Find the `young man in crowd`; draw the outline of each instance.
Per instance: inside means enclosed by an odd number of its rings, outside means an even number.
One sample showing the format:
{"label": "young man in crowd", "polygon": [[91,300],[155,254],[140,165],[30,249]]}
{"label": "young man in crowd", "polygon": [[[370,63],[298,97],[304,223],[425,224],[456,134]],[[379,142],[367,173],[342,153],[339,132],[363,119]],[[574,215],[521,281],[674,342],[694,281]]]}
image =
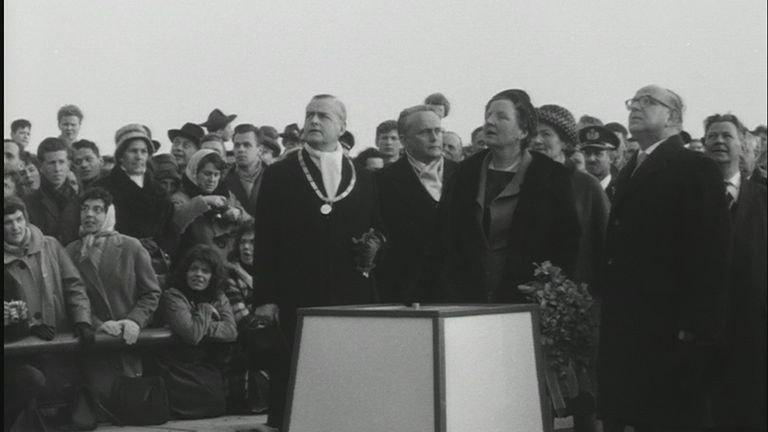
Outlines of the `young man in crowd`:
{"label": "young man in crowd", "polygon": [[69,158],[70,150],[66,143],[58,138],[47,138],[38,146],[37,155],[40,165],[41,180],[39,189],[24,199],[29,211],[29,222],[39,228],[44,234],[56,238],[63,246],[78,238],[79,214],[77,199],[77,191],[68,180],[70,176],[70,162]]}
{"label": "young man in crowd", "polygon": [[91,186],[102,177],[108,175],[108,171],[102,169],[102,160],[98,146],[92,141],[82,139],[72,143],[72,160],[73,170],[81,186],[80,190],[84,190]]}
{"label": "young man in crowd", "polygon": [[261,147],[258,143],[259,128],[251,124],[239,124],[234,130],[233,142],[235,159],[235,164],[223,180],[228,188],[235,196],[249,215],[254,216],[264,171],[266,167],[261,158],[262,152]]}
{"label": "young man in crowd", "polygon": [[[4,199],[4,271],[9,279],[4,282],[4,300],[22,300],[28,308],[31,335],[46,341],[52,341],[56,335],[71,331],[82,345],[90,345],[94,339],[94,333],[91,323],[91,311],[90,302],[78,271],[60,243],[55,239],[42,233],[37,227],[30,223],[26,206],[23,201],[15,197]],[[4,414],[6,426],[10,426],[29,402],[43,389],[47,377],[56,376],[48,386],[48,391],[63,398],[70,399],[73,389],[79,387],[80,381],[75,358],[72,354],[58,354],[54,357],[49,355],[28,357],[23,360],[7,359],[4,369],[5,385]]]}
{"label": "young man in crowd", "polygon": [[59,138],[69,148],[78,138],[84,115],[78,106],[69,104],[62,106],[57,113],[58,127],[61,132]]}
{"label": "young man in crowd", "polygon": [[397,128],[397,122],[394,120],[388,120],[379,124],[376,129],[376,146],[380,152],[385,156],[383,161],[385,166],[395,162],[401,157],[402,146]]}
{"label": "young man in crowd", "polygon": [[31,135],[31,122],[25,119],[17,119],[12,122],[11,127],[11,139],[18,143],[23,150],[27,147],[30,141]]}

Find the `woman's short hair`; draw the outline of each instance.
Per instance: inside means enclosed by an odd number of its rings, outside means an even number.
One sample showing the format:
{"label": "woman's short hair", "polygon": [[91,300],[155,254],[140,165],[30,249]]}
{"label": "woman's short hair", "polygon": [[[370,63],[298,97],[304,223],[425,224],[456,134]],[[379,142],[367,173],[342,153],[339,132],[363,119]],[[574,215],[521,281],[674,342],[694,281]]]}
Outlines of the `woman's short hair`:
{"label": "woman's short hair", "polygon": [[527,148],[529,143],[537,134],[537,130],[538,122],[535,108],[531,102],[529,95],[524,90],[516,89],[509,89],[498,93],[491,98],[486,105],[485,110],[487,111],[491,103],[498,100],[510,100],[516,109],[518,117],[518,122],[521,129],[527,132],[527,136],[521,141],[521,148]]}
{"label": "woman's short hair", "polygon": [[205,166],[205,165],[209,163],[213,163],[216,169],[221,170],[225,169],[226,163],[219,153],[215,152],[214,153],[210,153],[200,159],[197,168],[198,172],[202,170]]}
{"label": "woman's short hair", "polygon": [[18,211],[21,211],[24,217],[28,222],[28,215],[27,208],[23,200],[16,196],[4,198],[4,216],[13,214]]}

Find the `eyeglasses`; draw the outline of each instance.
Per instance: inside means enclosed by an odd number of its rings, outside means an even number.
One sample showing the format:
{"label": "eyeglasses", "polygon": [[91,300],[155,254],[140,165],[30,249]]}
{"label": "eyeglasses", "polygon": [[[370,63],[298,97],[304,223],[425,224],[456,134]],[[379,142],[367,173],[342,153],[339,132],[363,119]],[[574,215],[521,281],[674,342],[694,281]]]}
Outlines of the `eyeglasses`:
{"label": "eyeglasses", "polygon": [[633,104],[636,102],[640,105],[641,108],[644,108],[650,105],[661,105],[673,111],[673,108],[667,104],[651,96],[647,95],[643,95],[638,97],[632,98],[625,101],[625,105],[628,110],[631,110]]}

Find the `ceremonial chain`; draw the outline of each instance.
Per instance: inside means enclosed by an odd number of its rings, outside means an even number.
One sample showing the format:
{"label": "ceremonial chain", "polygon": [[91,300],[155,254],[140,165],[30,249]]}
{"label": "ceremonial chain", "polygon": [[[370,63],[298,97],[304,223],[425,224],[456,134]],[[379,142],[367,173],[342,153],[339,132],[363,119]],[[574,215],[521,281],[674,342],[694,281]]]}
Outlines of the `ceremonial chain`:
{"label": "ceremonial chain", "polygon": [[305,176],[310,185],[316,194],[324,203],[320,208],[321,214],[326,215],[330,214],[332,212],[334,203],[343,199],[349,195],[355,186],[356,180],[356,171],[353,162],[345,154],[343,157],[349,164],[352,171],[352,175],[351,180],[347,188],[339,195],[332,199],[329,198],[323,195],[318,186],[312,177],[308,169],[303,156],[303,149],[298,152],[298,159]]}

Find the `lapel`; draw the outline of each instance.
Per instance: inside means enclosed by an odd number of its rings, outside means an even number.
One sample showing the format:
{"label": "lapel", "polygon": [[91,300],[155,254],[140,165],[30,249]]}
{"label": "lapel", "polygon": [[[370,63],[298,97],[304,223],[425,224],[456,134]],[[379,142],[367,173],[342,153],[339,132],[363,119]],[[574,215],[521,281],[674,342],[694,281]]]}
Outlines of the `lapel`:
{"label": "lapel", "polygon": [[[76,261],[83,277],[90,282],[90,284],[96,291],[100,297],[101,301],[111,316],[113,314],[104,285],[98,270],[90,259],[82,259],[80,252],[81,241],[78,241],[76,251]],[[111,270],[115,268],[122,252],[122,242],[118,236],[112,236],[119,239],[113,242],[107,239],[101,259],[101,267]]]}
{"label": "lapel", "polygon": [[[497,198],[511,197],[518,195],[521,191],[527,170],[531,163],[532,159],[531,153],[524,149],[522,155],[522,159],[518,168],[517,172],[514,177],[506,187],[501,192]],[[492,156],[489,151],[480,167],[480,179],[476,193],[476,203],[482,208],[484,208],[485,186],[486,188],[488,166]]]}
{"label": "lapel", "polygon": [[235,196],[242,205],[247,205],[247,198],[246,192],[237,175],[236,171],[237,167],[232,167],[225,180],[227,187]]}
{"label": "lapel", "polygon": [[615,199],[617,206],[626,199],[627,196],[641,189],[655,173],[667,166],[670,159],[680,151],[684,150],[683,143],[679,135],[673,135],[661,143],[642,164],[634,175],[631,174],[635,169],[637,162],[637,154],[634,155],[629,164],[621,171],[617,180],[617,187]]}

